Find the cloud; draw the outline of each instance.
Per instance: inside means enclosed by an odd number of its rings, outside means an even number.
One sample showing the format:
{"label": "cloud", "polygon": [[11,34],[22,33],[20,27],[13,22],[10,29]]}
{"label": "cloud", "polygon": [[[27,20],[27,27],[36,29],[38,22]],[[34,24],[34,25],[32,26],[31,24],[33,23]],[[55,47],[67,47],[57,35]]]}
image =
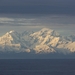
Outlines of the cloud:
{"label": "cloud", "polygon": [[[0,17],[0,26],[29,26],[27,25],[31,26],[29,25],[34,25],[34,22],[32,22],[36,20],[35,19],[31,19],[19,18],[10,18],[4,17]],[[40,23],[35,23],[38,24]]]}
{"label": "cloud", "polygon": [[75,22],[74,19],[75,21],[75,16],[71,16],[59,15],[46,15],[40,16],[42,15],[39,16],[35,15],[37,16],[33,17],[29,15],[28,17],[0,17],[0,26],[49,26],[54,27],[52,26],[57,27],[70,27],[75,26]]}
{"label": "cloud", "polygon": [[13,13],[20,14],[62,14],[71,15],[75,15],[75,3],[74,5],[75,1],[75,0],[42,0],[44,1],[40,0],[1,0],[0,3],[0,13],[8,13],[15,14]]}
{"label": "cloud", "polygon": [[14,21],[14,19],[5,17],[6,18],[1,17],[3,18],[0,17],[0,21]]}
{"label": "cloud", "polygon": [[48,28],[55,30],[58,32],[66,35],[71,34],[75,34],[74,31],[75,33],[75,28],[74,30],[75,26],[75,22],[74,19],[75,21],[75,16],[71,16],[61,15],[24,15],[17,17],[16,15],[15,17],[11,15],[11,16],[6,17],[8,16],[3,17],[5,16],[2,17],[1,15],[0,20],[0,32],[4,33],[3,32],[5,31],[6,32],[10,30],[16,30],[21,31],[30,29],[28,30],[37,30],[45,27]]}

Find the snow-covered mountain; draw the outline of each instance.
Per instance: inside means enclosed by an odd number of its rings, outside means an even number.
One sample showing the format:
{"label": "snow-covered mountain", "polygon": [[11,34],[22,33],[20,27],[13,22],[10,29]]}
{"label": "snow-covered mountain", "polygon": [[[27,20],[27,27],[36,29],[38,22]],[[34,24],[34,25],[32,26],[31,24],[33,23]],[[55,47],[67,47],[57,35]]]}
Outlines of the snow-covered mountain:
{"label": "snow-covered mountain", "polygon": [[24,31],[23,33],[19,33],[13,30],[8,32],[4,35],[0,37],[0,51],[3,52],[24,52],[33,53],[31,52],[36,53],[41,53],[39,54],[46,53],[62,53],[66,54],[67,53],[71,53],[75,52],[75,36],[64,37],[59,34],[55,31],[47,28],[44,28],[39,31],[35,32]]}

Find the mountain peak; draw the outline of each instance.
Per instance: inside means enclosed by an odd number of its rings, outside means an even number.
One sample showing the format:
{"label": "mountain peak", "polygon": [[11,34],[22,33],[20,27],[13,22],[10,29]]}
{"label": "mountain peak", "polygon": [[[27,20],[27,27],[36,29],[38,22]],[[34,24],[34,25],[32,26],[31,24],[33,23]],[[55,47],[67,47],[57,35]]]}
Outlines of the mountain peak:
{"label": "mountain peak", "polygon": [[43,34],[54,36],[59,36],[59,34],[54,30],[48,28],[44,28],[39,31]]}
{"label": "mountain peak", "polygon": [[11,33],[15,32],[16,31],[12,30],[10,31],[8,32]]}
{"label": "mountain peak", "polygon": [[48,28],[45,28],[41,29],[41,31],[53,31],[53,30]]}

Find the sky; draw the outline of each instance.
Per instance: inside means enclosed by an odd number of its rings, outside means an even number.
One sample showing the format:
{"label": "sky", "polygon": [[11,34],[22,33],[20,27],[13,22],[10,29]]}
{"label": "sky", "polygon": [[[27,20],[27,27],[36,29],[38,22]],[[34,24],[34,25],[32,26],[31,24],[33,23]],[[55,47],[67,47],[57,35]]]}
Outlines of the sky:
{"label": "sky", "polygon": [[2,35],[11,30],[15,30],[21,32],[27,30],[32,30],[36,31],[42,28],[46,28],[44,27],[49,28],[55,30],[61,34],[62,35],[67,36],[65,35],[70,35],[74,34],[75,35],[75,9],[75,0],[0,0],[0,35]]}

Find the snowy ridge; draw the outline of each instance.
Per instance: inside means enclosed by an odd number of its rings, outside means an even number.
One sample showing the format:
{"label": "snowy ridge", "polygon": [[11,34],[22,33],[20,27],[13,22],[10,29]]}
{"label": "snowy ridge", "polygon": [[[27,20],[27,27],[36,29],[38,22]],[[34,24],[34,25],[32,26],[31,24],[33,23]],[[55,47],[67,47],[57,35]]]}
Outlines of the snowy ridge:
{"label": "snowy ridge", "polygon": [[58,53],[56,52],[61,53],[65,53],[63,54],[71,53],[75,52],[75,36],[64,37],[59,34],[55,31],[51,29],[45,28],[41,29],[41,30],[36,32],[32,32],[26,31],[22,33],[19,33],[13,30],[8,32],[4,35],[0,37],[0,51],[2,52],[6,52],[8,51],[13,52],[11,51],[18,52],[26,52],[31,53],[31,52],[43,54],[41,53]]}

